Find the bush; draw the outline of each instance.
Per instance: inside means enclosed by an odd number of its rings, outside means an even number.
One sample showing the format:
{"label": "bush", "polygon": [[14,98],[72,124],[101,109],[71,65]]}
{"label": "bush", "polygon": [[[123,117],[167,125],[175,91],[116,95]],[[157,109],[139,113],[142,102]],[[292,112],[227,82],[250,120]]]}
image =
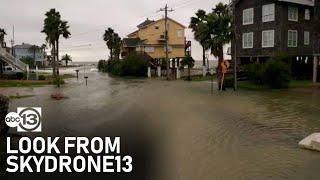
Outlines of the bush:
{"label": "bush", "polygon": [[122,60],[110,60],[105,62],[103,61],[99,61],[98,66],[99,70],[105,72],[107,72],[113,75],[120,76],[128,76],[145,77],[147,76],[147,72],[148,64],[150,59],[146,56],[140,54],[134,53],[132,53]]}
{"label": "bush", "polygon": [[289,65],[285,63],[276,59],[274,59],[266,62],[266,63],[263,70],[263,80],[265,83],[267,85],[272,88],[280,89],[281,88],[287,88],[289,87],[290,79],[290,71],[288,66]]}
{"label": "bush", "polygon": [[65,82],[62,77],[59,76],[59,77],[54,78],[52,82],[55,86],[56,85],[61,84],[59,85],[65,84]]}
{"label": "bush", "polygon": [[9,127],[6,125],[5,120],[5,116],[7,115],[8,111],[9,103],[9,99],[6,97],[0,94],[0,121],[1,119],[0,124],[0,134],[1,136],[5,136],[9,130]]}
{"label": "bush", "polygon": [[281,88],[288,88],[290,81],[291,77],[290,66],[290,57],[283,53],[278,53],[280,54],[276,54],[273,58],[269,59],[266,63],[258,64],[252,64],[245,66],[245,73],[248,79],[253,83],[259,85],[266,85],[272,88],[280,89]]}
{"label": "bush", "polygon": [[44,75],[39,75],[38,79],[43,81],[47,79],[46,78]]}
{"label": "bush", "polygon": [[16,77],[18,80],[22,80],[24,77],[25,76],[24,73],[20,72],[18,72],[16,73]]}

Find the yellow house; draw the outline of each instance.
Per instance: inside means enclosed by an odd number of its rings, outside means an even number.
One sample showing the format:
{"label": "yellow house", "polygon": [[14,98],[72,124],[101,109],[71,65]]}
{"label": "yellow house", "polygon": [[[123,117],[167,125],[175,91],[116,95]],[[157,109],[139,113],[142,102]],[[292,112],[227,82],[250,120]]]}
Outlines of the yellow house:
{"label": "yellow house", "polygon": [[[130,52],[134,51],[148,54],[148,55],[154,59],[162,59],[166,57],[165,42],[165,19],[163,18],[156,21],[150,20],[148,19],[142,23],[137,26],[138,30],[128,35],[128,38],[123,38],[122,49],[122,56],[126,56]],[[187,50],[186,45],[185,32],[185,26],[170,18],[168,18],[168,45],[169,59],[178,58],[176,59],[185,57]]]}

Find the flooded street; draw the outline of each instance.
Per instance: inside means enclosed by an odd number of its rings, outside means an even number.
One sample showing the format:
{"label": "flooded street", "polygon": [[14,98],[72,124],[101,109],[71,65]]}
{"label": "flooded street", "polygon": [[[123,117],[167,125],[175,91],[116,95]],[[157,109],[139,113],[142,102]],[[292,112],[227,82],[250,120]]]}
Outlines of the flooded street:
{"label": "flooded street", "polygon": [[[316,152],[300,149],[297,144],[302,139],[311,133],[320,131],[320,92],[277,91],[263,92],[247,91],[241,90],[237,92],[231,91],[210,93],[210,82],[165,81],[161,80],[111,78],[105,73],[89,72],[88,88],[82,78],[78,79],[69,79],[66,85],[59,90],[51,86],[36,88],[0,88],[0,92],[6,94],[30,94],[35,96],[30,98],[11,100],[10,111],[15,111],[17,106],[42,107],[43,115],[43,133],[47,136],[104,136],[121,135],[123,140],[137,145],[147,160],[146,164],[150,166],[150,179],[182,180],[241,179],[320,179],[320,154]],[[69,98],[58,102],[50,99],[50,93],[60,91]]]}

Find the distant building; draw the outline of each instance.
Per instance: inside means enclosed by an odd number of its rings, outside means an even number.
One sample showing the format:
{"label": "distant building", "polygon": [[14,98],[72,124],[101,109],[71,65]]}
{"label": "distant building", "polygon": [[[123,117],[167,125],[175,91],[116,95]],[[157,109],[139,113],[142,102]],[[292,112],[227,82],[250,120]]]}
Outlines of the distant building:
{"label": "distant building", "polygon": [[[148,55],[154,59],[163,59],[166,57],[165,42],[165,19],[163,18],[156,21],[150,20],[148,19],[142,23],[137,26],[138,30],[128,35],[128,38],[124,38],[122,43],[122,47],[121,54],[123,57],[134,51],[144,53]],[[178,59],[182,58],[191,53],[190,47],[192,46],[190,41],[187,42],[185,36],[185,26],[170,18],[168,18],[168,43],[169,45],[168,50],[170,59]]]}
{"label": "distant building", "polygon": [[47,65],[46,59],[45,56],[45,51],[38,46],[25,43],[20,44],[22,45],[15,45],[13,48],[13,55],[18,59],[24,58],[27,57],[31,58],[35,61],[35,65],[42,67]]}
{"label": "distant building", "polygon": [[[232,5],[234,14],[236,41],[232,43],[232,51],[233,59],[236,58],[242,64],[264,61],[271,57],[277,52],[286,52],[295,59],[310,63],[311,69],[314,63],[314,70],[317,70],[318,62],[317,58],[320,56],[319,34],[320,28],[315,28],[315,24],[319,24],[319,0],[234,0]],[[308,73],[312,74],[312,70]]]}

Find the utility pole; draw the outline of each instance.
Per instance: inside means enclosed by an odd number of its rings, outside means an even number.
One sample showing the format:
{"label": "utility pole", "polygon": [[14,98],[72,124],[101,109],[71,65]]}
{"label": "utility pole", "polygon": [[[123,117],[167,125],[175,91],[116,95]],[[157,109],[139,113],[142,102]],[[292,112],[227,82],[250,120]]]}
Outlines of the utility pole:
{"label": "utility pole", "polygon": [[[235,2],[236,1],[232,0],[232,12],[234,27],[234,46],[233,44],[234,52],[233,56],[234,66],[234,90],[235,92],[238,88],[237,73],[237,45],[237,43],[236,45],[237,41],[237,36],[235,20]],[[231,51],[232,53],[232,48]]]}
{"label": "utility pole", "polygon": [[14,34],[14,24],[13,27],[12,31],[13,29],[12,33],[13,32],[12,34],[11,45],[11,53],[13,57],[14,55],[14,44],[15,40],[13,39],[15,39]]}
{"label": "utility pole", "polygon": [[167,79],[168,81],[170,78],[169,74],[170,66],[168,51],[168,25],[167,21],[168,23],[168,11],[171,12],[175,10],[171,9],[169,11],[167,3],[165,7],[166,8],[161,8],[160,11],[164,11],[165,13],[165,43],[166,59]]}

